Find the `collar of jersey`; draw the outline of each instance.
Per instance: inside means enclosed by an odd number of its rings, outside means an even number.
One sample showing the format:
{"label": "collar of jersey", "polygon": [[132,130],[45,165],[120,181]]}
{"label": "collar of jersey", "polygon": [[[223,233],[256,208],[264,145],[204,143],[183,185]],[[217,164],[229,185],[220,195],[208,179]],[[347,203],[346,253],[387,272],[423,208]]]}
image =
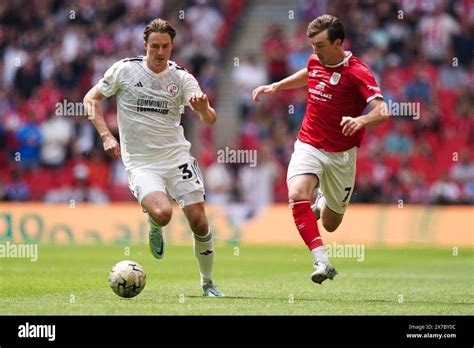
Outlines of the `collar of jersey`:
{"label": "collar of jersey", "polygon": [[142,63],[143,63],[144,67],[145,67],[146,71],[155,76],[159,76],[167,72],[168,72],[169,68],[169,64],[167,62],[167,67],[162,71],[160,73],[156,73],[147,66],[146,59],[146,55],[145,58]]}
{"label": "collar of jersey", "polygon": [[352,52],[348,51],[347,52],[345,56],[339,63],[332,65],[325,65],[325,67],[333,68],[338,67],[344,64],[349,60],[352,55]]}

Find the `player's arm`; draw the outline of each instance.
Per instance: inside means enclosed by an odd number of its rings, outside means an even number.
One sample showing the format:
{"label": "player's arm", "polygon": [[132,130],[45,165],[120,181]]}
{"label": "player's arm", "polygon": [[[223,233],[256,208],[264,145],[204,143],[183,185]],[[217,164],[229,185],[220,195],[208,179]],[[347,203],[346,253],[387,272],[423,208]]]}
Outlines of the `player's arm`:
{"label": "player's arm", "polygon": [[100,101],[106,98],[95,85],[85,96],[83,102],[87,113],[90,119],[97,130],[101,138],[103,143],[104,151],[111,157],[115,159],[120,158],[120,146],[118,142],[112,134],[105,121],[103,115],[103,113]]}
{"label": "player's arm", "polygon": [[377,98],[369,102],[371,109],[369,113],[357,117],[343,116],[340,125],[343,126],[342,133],[346,136],[351,136],[362,128],[374,127],[379,125],[385,122],[389,118],[388,107],[382,98]]}
{"label": "player's arm", "polygon": [[259,94],[273,94],[280,90],[294,89],[302,87],[307,86],[308,80],[308,72],[307,68],[303,68],[292,75],[278,82],[273,83],[269,85],[265,85],[257,87],[253,92],[252,95],[254,102],[259,102]]}
{"label": "player's arm", "polygon": [[207,95],[201,92],[192,95],[189,101],[193,109],[198,115],[204,123],[211,125],[215,124],[216,120],[216,113],[214,109],[210,105]]}

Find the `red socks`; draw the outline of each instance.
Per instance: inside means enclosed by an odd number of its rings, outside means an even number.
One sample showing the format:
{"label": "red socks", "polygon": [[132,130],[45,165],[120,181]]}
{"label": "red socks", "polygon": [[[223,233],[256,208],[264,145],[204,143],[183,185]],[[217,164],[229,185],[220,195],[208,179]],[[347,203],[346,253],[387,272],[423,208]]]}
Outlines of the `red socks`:
{"label": "red socks", "polygon": [[311,208],[311,204],[309,200],[303,201],[297,201],[290,204],[295,224],[303,240],[310,250],[323,245],[323,243],[318,229],[317,220],[315,215]]}

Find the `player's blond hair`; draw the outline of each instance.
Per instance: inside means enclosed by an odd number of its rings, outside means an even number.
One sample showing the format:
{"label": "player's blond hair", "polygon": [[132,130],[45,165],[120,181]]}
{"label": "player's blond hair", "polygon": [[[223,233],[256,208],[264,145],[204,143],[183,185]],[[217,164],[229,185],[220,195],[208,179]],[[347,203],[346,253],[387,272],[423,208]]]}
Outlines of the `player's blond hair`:
{"label": "player's blond hair", "polygon": [[168,22],[167,21],[160,18],[156,18],[148,23],[144,30],[144,40],[146,43],[150,34],[155,32],[158,33],[167,33],[170,35],[172,42],[176,34],[176,29]]}
{"label": "player's blond hair", "polygon": [[313,21],[309,23],[307,31],[307,36],[310,38],[322,32],[327,29],[328,31],[328,40],[332,43],[337,39],[341,39],[341,44],[344,40],[345,36],[345,30],[342,22],[336,17],[328,14],[324,14],[314,19]]}

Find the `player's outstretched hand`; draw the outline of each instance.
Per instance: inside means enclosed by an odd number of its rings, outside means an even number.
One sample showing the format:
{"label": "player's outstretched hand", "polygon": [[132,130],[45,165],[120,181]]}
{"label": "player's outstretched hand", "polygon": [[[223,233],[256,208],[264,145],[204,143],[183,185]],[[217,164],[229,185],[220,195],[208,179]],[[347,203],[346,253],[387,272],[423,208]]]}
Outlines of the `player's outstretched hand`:
{"label": "player's outstretched hand", "polygon": [[113,135],[107,135],[103,140],[103,144],[104,150],[107,154],[108,155],[114,159],[119,159],[120,157],[121,152],[120,150],[120,146],[118,142]]}
{"label": "player's outstretched hand", "polygon": [[259,95],[263,93],[264,94],[274,94],[277,90],[277,85],[276,83],[272,83],[274,84],[260,86],[255,89],[252,94],[252,97],[255,103],[259,101]]}
{"label": "player's outstretched hand", "polygon": [[192,95],[189,101],[195,111],[201,112],[205,112],[209,107],[209,101],[207,95],[201,92],[196,94]]}
{"label": "player's outstretched hand", "polygon": [[351,136],[361,129],[363,126],[361,122],[356,118],[351,117],[347,116],[343,116],[340,125],[343,126],[342,133],[346,136]]}

